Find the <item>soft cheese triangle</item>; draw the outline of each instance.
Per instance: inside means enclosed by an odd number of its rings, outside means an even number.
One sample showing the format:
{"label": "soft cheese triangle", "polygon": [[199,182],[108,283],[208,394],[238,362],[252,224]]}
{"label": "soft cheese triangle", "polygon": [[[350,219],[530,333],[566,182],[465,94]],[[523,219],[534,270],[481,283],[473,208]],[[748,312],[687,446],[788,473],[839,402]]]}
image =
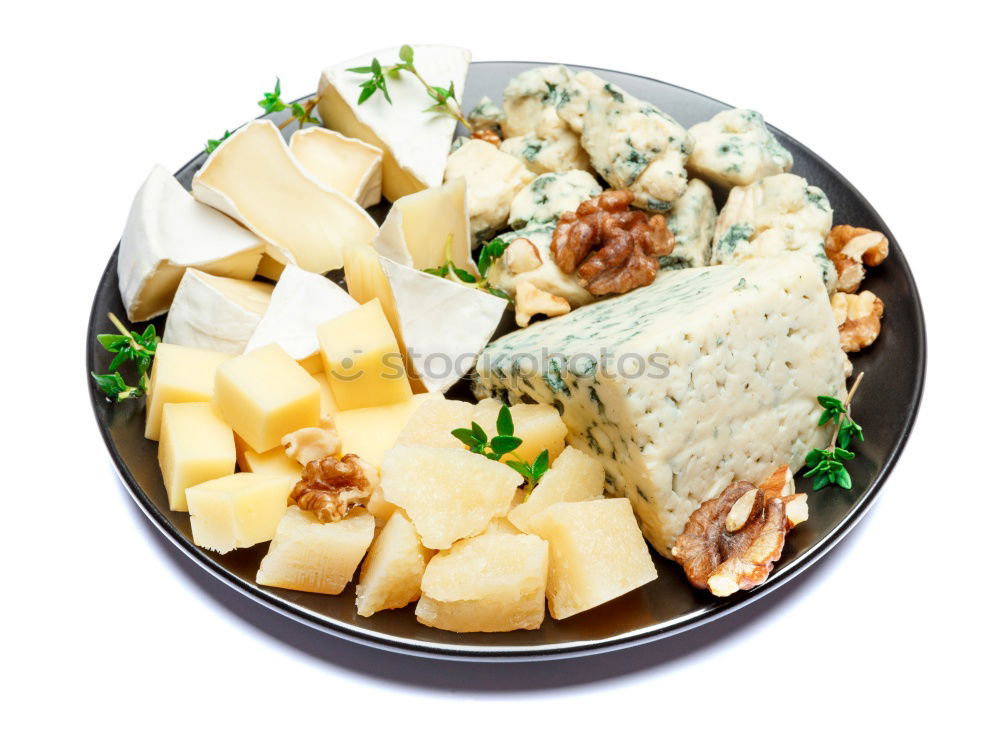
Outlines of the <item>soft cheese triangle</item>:
{"label": "soft cheese triangle", "polygon": [[[322,72],[319,84],[319,113],[325,126],[383,149],[383,195],[391,201],[426,188],[440,185],[456,124],[452,117],[425,112],[430,103],[425,87],[411,74],[405,72],[387,80],[391,103],[380,92],[359,105],[359,85],[369,76],[347,70],[370,65],[374,56],[385,66],[398,60],[400,47],[390,47],[329,67]],[[460,105],[471,55],[468,50],[452,46],[418,45],[413,47],[415,64],[428,84],[446,89],[454,84],[455,95]]]}
{"label": "soft cheese triangle", "polygon": [[270,302],[273,285],[255,281],[249,281],[213,276],[189,267],[182,278],[167,318],[163,336],[164,342],[235,354],[242,353]]}
{"label": "soft cheese triangle", "polygon": [[809,450],[829,442],[830,426],[819,427],[818,395],[845,396],[846,365],[826,290],[812,262],[796,253],[733,265],[662,272],[651,286],[590,305],[504,336],[487,347],[476,366],[483,389],[512,402],[527,400],[560,407],[570,444],[602,461],[611,490],[630,499],[647,538],[665,556],[693,510],[736,479],[759,482],[781,464],[799,470]]}
{"label": "soft cheese triangle", "polygon": [[320,127],[299,129],[290,137],[289,146],[292,153],[311,174],[325,185],[355,200],[361,207],[371,207],[381,200],[381,175],[383,154],[381,149],[359,140],[347,137],[335,131]]}
{"label": "soft cheese triangle", "polygon": [[229,215],[245,225],[268,243],[267,254],[279,262],[296,264],[309,271],[321,273],[343,266],[342,249],[349,245],[364,245],[370,243],[377,233],[377,225],[356,202],[319,182],[293,157],[277,127],[270,121],[259,120],[251,122],[224,141],[211,155],[193,179],[192,192],[197,199]]}
{"label": "soft cheese triangle", "polygon": [[321,372],[322,368],[316,331],[319,324],[358,308],[358,303],[341,288],[325,277],[311,273],[289,264],[284,269],[274,288],[269,306],[246,345],[246,352],[275,343],[312,373]]}
{"label": "soft cheese triangle", "polygon": [[150,319],[167,311],[186,268],[192,266],[216,275],[252,279],[264,248],[261,238],[242,227],[225,215],[195,200],[164,167],[156,165],[134,198],[120,243],[117,265],[120,293],[129,319],[134,322]]}

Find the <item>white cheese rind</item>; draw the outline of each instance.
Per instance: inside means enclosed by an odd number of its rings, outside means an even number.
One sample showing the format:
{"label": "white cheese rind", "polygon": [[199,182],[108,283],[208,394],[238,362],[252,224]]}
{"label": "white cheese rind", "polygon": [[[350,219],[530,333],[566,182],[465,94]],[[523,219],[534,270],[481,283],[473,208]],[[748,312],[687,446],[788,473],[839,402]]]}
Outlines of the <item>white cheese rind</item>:
{"label": "white cheese rind", "polygon": [[462,177],[467,185],[467,201],[472,237],[478,241],[489,237],[498,229],[506,224],[514,196],[535,177],[518,159],[481,140],[473,139],[463,145],[448,156],[445,174],[446,183]]}
{"label": "white cheese rind", "polygon": [[273,286],[265,283],[217,277],[189,267],[182,278],[169,311],[163,335],[163,342],[233,354],[242,353],[270,303]]}
{"label": "white cheese rind", "polygon": [[[379,92],[358,105],[360,85],[369,75],[347,71],[351,68],[370,66],[373,56],[387,67],[399,59],[399,46],[380,50],[329,67],[321,73],[318,110],[325,126],[383,149],[383,194],[389,201],[442,183],[445,163],[456,126],[455,118],[425,112],[431,101],[424,87],[413,75],[405,72],[387,80],[391,103]],[[429,84],[447,89],[453,84],[457,101],[461,104],[471,53],[466,49],[448,46],[414,45],[414,64]]]}
{"label": "white cheese rind", "polygon": [[252,278],[264,248],[264,241],[225,215],[195,200],[164,167],[156,165],[134,198],[120,243],[117,264],[120,293],[129,319],[134,322],[148,320],[167,311],[186,268],[195,267],[212,274],[237,278]]}
{"label": "white cheese rind", "polygon": [[268,120],[256,120],[249,123],[224,141],[212,153],[192,181],[192,192],[197,199],[233,217],[268,243],[268,255],[281,263],[293,263],[309,271],[323,273],[343,266],[342,248],[352,245],[369,245],[379,228],[364,209],[351,199],[319,182],[293,157],[277,127]]}
{"label": "white cheese rind", "polygon": [[605,467],[609,488],[631,500],[645,535],[661,554],[667,555],[691,512],[735,479],[759,482],[782,463],[797,471],[809,450],[828,442],[830,427],[819,428],[818,395],[844,396],[847,366],[825,289],[808,259],[793,254],[731,266],[664,271],[651,286],[587,306],[510,334],[488,345],[477,364],[479,390],[516,402],[526,399],[558,407],[569,430],[568,443],[598,458]]}
{"label": "white cheese rind", "polygon": [[767,127],[763,117],[757,111],[746,109],[734,109],[720,112],[707,121],[692,126],[688,131],[694,141],[694,147],[687,163],[688,170],[695,174],[721,186],[729,187],[749,184],[762,178],[789,171],[793,164],[793,157],[776,139]]}
{"label": "white cheese rind", "polygon": [[382,162],[383,152],[377,147],[322,127],[299,129],[290,138],[289,147],[293,156],[320,182],[352,199],[365,208],[378,204],[381,199]]}
{"label": "white cheese rind", "polygon": [[685,192],[674,204],[669,214],[668,226],[674,236],[675,246],[670,255],[658,257],[662,267],[671,269],[709,266],[711,257],[713,235],[717,218],[717,213],[711,190],[705,183],[698,179],[691,179]]}

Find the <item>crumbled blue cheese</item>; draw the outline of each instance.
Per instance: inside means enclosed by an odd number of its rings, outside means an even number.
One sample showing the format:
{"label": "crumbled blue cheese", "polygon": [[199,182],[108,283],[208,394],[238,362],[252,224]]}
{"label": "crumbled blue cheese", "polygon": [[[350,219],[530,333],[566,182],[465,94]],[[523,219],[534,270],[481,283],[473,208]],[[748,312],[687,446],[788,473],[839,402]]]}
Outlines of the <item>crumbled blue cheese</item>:
{"label": "crumbled blue cheese", "polygon": [[487,275],[490,285],[512,295],[516,294],[518,283],[528,282],[540,290],[566,299],[573,308],[593,302],[595,298],[582,285],[575,274],[565,274],[555,263],[551,253],[550,246],[555,224],[550,221],[546,223],[531,222],[523,228],[499,235],[502,240],[509,243],[519,238],[524,238],[530,241],[535,248],[537,259],[530,264],[535,267],[526,269],[523,264],[507,257],[507,253],[492,265]]}
{"label": "crumbled blue cheese", "polygon": [[809,185],[802,177],[787,173],[766,177],[747,186],[733,187],[718,217],[713,238],[712,264],[739,263],[750,259],[772,257],[788,251],[799,251],[811,258],[829,290],[833,292],[837,279],[836,269],[825,253],[825,239],[832,226],[833,210],[825,194],[817,187]]}
{"label": "crumbled blue cheese", "polygon": [[590,157],[592,166],[613,188],[630,190],[635,196],[634,205],[651,211],[665,212],[683,193],[688,183],[685,165],[693,144],[686,130],[672,118],[650,103],[638,99],[611,83],[605,82],[589,71],[577,74],[566,94],[560,98],[559,114],[574,130],[580,128],[582,145]]}
{"label": "crumbled blue cheese", "polygon": [[554,107],[547,107],[543,111],[534,131],[527,134],[506,139],[500,145],[501,150],[521,159],[527,168],[537,174],[590,168],[589,157],[582,147],[578,136],[559,118]]}
{"label": "crumbled blue cheese", "polygon": [[554,108],[559,101],[560,91],[568,85],[574,73],[561,64],[528,70],[512,78],[505,89],[503,95],[504,119],[500,122],[505,138],[511,138],[535,132],[547,108]]}
{"label": "crumbled blue cheese", "polygon": [[798,254],[728,266],[664,271],[651,286],[595,303],[504,336],[486,347],[477,364],[477,391],[513,402],[532,401],[557,407],[569,431],[567,442],[603,462],[609,492],[629,498],[647,538],[661,554],[667,555],[691,512],[736,479],[760,482],[782,463],[798,471],[810,449],[828,443],[830,426],[820,427],[816,395],[845,396],[846,363],[828,297],[812,263]]}
{"label": "crumbled blue cheese", "polygon": [[514,196],[534,178],[519,160],[499,150],[494,146],[481,140],[473,139],[462,145],[448,156],[444,177],[446,182],[463,176],[467,185],[467,201],[472,235],[478,240],[484,239],[506,224]]}
{"label": "crumbled blue cheese", "polygon": [[694,148],[687,163],[687,169],[696,175],[723,186],[746,185],[765,177],[789,171],[793,164],[792,155],[775,139],[760,113],[746,109],[734,109],[720,112],[709,120],[692,126],[688,131],[694,140]]}
{"label": "crumbled blue cheese", "polygon": [[503,110],[488,96],[484,96],[472,109],[469,113],[467,117],[474,130],[492,130],[498,133],[501,131],[501,125],[504,118]]}
{"label": "crumbled blue cheese", "polygon": [[685,192],[674,204],[668,219],[668,226],[674,235],[675,247],[670,255],[658,257],[662,268],[672,269],[708,266],[711,257],[712,241],[717,215],[712,193],[709,187],[699,179],[691,179]]}
{"label": "crumbled blue cheese", "polygon": [[526,187],[521,190],[514,199],[510,209],[509,223],[512,228],[522,228],[529,224],[540,224],[554,222],[565,211],[575,211],[581,203],[600,194],[602,190],[601,186],[591,174],[580,169],[557,173],[546,173],[537,177]]}

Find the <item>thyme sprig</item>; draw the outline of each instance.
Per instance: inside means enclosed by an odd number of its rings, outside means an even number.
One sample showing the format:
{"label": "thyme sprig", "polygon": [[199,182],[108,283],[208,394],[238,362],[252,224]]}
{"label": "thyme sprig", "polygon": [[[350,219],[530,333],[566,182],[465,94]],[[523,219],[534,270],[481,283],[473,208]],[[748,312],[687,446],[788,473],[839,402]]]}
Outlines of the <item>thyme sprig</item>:
{"label": "thyme sprig", "polygon": [[[320,124],[319,119],[312,115],[313,111],[318,103],[319,99],[318,95],[308,100],[304,104],[299,102],[287,103],[281,98],[281,89],[280,78],[276,78],[275,85],[272,91],[265,91],[257,104],[267,114],[290,110],[290,117],[277,125],[278,129],[283,129],[296,120],[300,129],[307,123]],[[204,147],[205,153],[210,154],[224,141],[233,134],[227,129],[220,139],[209,139]]]}
{"label": "thyme sprig", "polygon": [[548,449],[544,450],[530,463],[515,452],[523,443],[522,439],[514,435],[515,430],[510,407],[504,404],[499,410],[496,422],[496,435],[491,438],[479,423],[472,422],[470,428],[459,428],[452,430],[451,434],[462,442],[470,451],[498,462],[503,456],[509,455],[515,459],[505,461],[506,465],[518,472],[525,480],[525,490],[530,493],[550,467]]}
{"label": "thyme sprig", "polygon": [[857,376],[844,402],[829,396],[818,396],[817,401],[824,410],[818,422],[818,426],[823,426],[829,422],[835,422],[836,429],[828,447],[824,449],[814,448],[806,457],[805,461],[810,470],[805,473],[804,477],[813,479],[813,490],[819,490],[829,485],[835,485],[848,490],[852,488],[852,479],[844,464],[845,461],[853,459],[856,455],[849,448],[853,440],[864,441],[862,428],[850,415],[851,403],[864,376],[863,372]]}
{"label": "thyme sprig", "polygon": [[[91,373],[98,387],[110,398],[120,402],[126,399],[142,397],[148,390],[149,379],[148,374],[158,345],[160,340],[153,325],[148,325],[142,333],[128,330],[113,313],[109,313],[108,317],[119,333],[97,335],[98,342],[114,356],[108,367],[108,373],[103,374]],[[138,376],[138,385],[132,386],[127,384],[118,369],[126,363],[133,363]]]}
{"label": "thyme sprig", "polygon": [[441,266],[423,269],[425,273],[460,282],[481,290],[508,301],[512,301],[510,295],[500,289],[490,286],[486,275],[490,267],[503,253],[509,244],[498,238],[483,245],[478,258],[477,267],[479,276],[457,266],[453,261],[452,252],[453,236],[449,233],[445,248],[445,261]]}

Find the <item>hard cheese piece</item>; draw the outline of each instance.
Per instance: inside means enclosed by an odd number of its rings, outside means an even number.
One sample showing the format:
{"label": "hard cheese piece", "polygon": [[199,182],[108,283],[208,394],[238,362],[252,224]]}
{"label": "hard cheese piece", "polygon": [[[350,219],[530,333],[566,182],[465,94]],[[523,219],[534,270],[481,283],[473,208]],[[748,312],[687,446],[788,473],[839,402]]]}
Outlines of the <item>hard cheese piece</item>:
{"label": "hard cheese piece", "polygon": [[[559,457],[564,448],[567,429],[555,406],[538,404],[517,404],[511,407],[511,413],[515,429],[515,435],[524,441],[515,451],[524,461],[533,462],[543,450],[548,450],[550,463]],[[471,419],[491,431],[495,427],[501,404],[493,399],[485,399],[478,404]],[[504,461],[515,459],[510,454],[503,457]]]}
{"label": "hard cheese piece", "polygon": [[312,593],[339,594],[348,584],[372,541],[375,527],[374,517],[362,509],[356,510],[343,520],[326,523],[319,522],[313,514],[291,505],[281,519],[267,553],[261,562],[256,578],[258,584]]}
{"label": "hard cheese piece", "polygon": [[316,330],[319,325],[335,317],[356,309],[359,305],[344,290],[328,279],[320,275],[311,273],[290,264],[283,271],[274,288],[269,306],[246,345],[246,350],[249,351],[275,343],[312,373],[322,371],[322,362],[319,356],[319,345]]}
{"label": "hard cheese piece", "polygon": [[601,499],[596,500],[554,504],[534,517],[532,524],[534,533],[549,542],[550,555],[547,591],[550,612],[555,619],[563,619],[616,598],[655,579],[657,572],[627,499]]}
{"label": "hard cheese piece", "polygon": [[[386,79],[392,103],[381,94],[375,94],[362,104],[358,104],[359,86],[368,75],[347,70],[370,65],[373,57],[389,65],[399,58],[399,48],[393,46],[326,68],[320,77],[318,110],[325,126],[379,147],[384,151],[382,178],[383,195],[391,201],[420,190],[442,184],[445,163],[455,130],[455,119],[446,115],[431,115],[426,112],[429,98],[423,85],[411,74],[404,72],[395,79]],[[427,83],[447,89],[453,84],[456,100],[460,105],[471,53],[458,47],[417,45],[412,47],[416,64]]]}
{"label": "hard cheese piece", "polygon": [[395,442],[399,433],[422,403],[432,396],[432,394],[420,394],[399,403],[337,412],[333,417],[334,426],[342,443],[342,452],[356,454],[371,464],[377,466],[381,464],[384,454]]}
{"label": "hard cheese piece", "polygon": [[216,375],[214,401],[225,420],[255,452],[262,453],[279,446],[283,435],[301,428],[317,426],[320,418],[320,389],[310,375],[279,347],[273,344],[231,359],[219,366]]}
{"label": "hard cheese piece", "polygon": [[186,488],[233,473],[236,462],[236,450],[232,431],[217,414],[208,402],[164,404],[160,441],[158,448],[158,459],[168,497],[170,510],[187,512]]}
{"label": "hard cheese piece", "polygon": [[600,462],[575,448],[569,447],[562,452],[525,501],[514,506],[508,514],[507,518],[522,531],[532,533],[531,520],[534,516],[555,503],[591,500],[602,497],[604,486],[604,469]]}
{"label": "hard cheese piece", "polygon": [[337,405],[341,411],[400,402],[410,399],[412,395],[398,343],[377,299],[322,324],[317,331],[324,368]]}
{"label": "hard cheese piece", "polygon": [[475,410],[475,405],[464,401],[435,398],[419,407],[409,419],[395,440],[397,445],[420,445],[436,447],[450,447],[460,449],[464,447],[461,441],[452,435],[451,431],[457,428],[469,427]]}
{"label": "hard cheese piece", "polygon": [[816,426],[821,412],[816,395],[844,396],[845,362],[826,291],[811,260],[792,254],[733,266],[663,271],[652,285],[609,300],[586,306],[501,338],[484,350],[477,368],[483,387],[512,401],[522,398],[561,408],[569,443],[598,458],[604,466],[612,492],[630,498],[648,539],[665,556],[692,511],[736,479],[758,482],[783,463],[799,469],[809,449],[826,445],[830,429]]}
{"label": "hard cheese piece", "polygon": [[269,121],[252,121],[225,140],[211,155],[193,179],[192,192],[197,199],[229,215],[246,226],[268,243],[267,253],[277,261],[296,264],[309,271],[321,273],[343,266],[341,251],[348,244],[369,244],[377,232],[377,225],[357,203],[314,179],[290,153],[277,127]]}
{"label": "hard cheese piece", "polygon": [[422,595],[416,607],[417,619],[425,625],[456,632],[493,632],[539,628],[544,618],[545,592],[548,563],[548,544],[535,536],[520,534],[499,534],[493,533],[458,542],[450,550],[438,554],[429,562],[421,584]]}
{"label": "hard cheese piece", "polygon": [[471,256],[469,215],[466,203],[466,182],[460,177],[442,185],[411,194],[396,200],[372,244],[378,253],[397,263],[417,269],[435,268],[444,265],[449,258],[460,268],[476,274],[476,268]]}
{"label": "hard cheese piece", "polygon": [[302,467],[294,460],[287,455],[283,446],[279,446],[263,453],[258,453],[248,446],[245,441],[235,435],[237,464],[243,472],[253,472],[262,475],[301,475]]}
{"label": "hard cheese piece", "polygon": [[312,374],[312,378],[316,381],[320,388],[321,398],[321,417],[332,418],[338,411],[329,383],[326,379],[325,375],[322,371],[322,363],[320,359],[320,371]]}
{"label": "hard cheese piece", "polygon": [[235,549],[250,547],[273,538],[287,507],[287,498],[299,476],[275,476],[252,473],[236,473],[196,485],[187,489],[187,500],[190,512],[193,541],[199,546],[221,553],[226,553]]}
{"label": "hard cheese piece", "polygon": [[162,408],[165,403],[198,402],[210,401],[214,393],[215,375],[218,365],[234,357],[229,354],[163,342],[158,344],[150,374],[150,385],[146,405],[145,438],[159,441]]}
{"label": "hard cheese piece", "polygon": [[163,335],[165,342],[235,354],[242,353],[268,306],[273,286],[265,283],[214,276],[189,267],[182,278],[168,315]]}
{"label": "hard cheese piece", "polygon": [[117,264],[120,293],[129,319],[133,321],[147,320],[167,311],[186,268],[192,266],[216,275],[248,279],[254,275],[265,244],[260,238],[214,209],[196,201],[166,169],[156,165],[134,199],[120,243]]}
{"label": "hard cheese piece", "polygon": [[356,605],[359,614],[368,617],[379,611],[404,607],[419,598],[421,581],[426,565],[432,554],[422,545],[413,525],[402,512],[396,511],[391,516],[375,540],[362,566],[357,591]]}
{"label": "hard cheese piece", "polygon": [[293,155],[320,182],[354,200],[362,207],[369,207],[379,203],[381,199],[381,175],[383,152],[377,147],[322,127],[314,127],[295,131],[288,144]]}
{"label": "hard cheese piece", "polygon": [[435,549],[446,549],[459,539],[481,533],[493,517],[506,512],[522,479],[518,473],[505,465],[463,449],[414,446],[396,446],[385,453],[381,470],[381,484],[385,500],[403,509],[416,527],[424,546]]}

